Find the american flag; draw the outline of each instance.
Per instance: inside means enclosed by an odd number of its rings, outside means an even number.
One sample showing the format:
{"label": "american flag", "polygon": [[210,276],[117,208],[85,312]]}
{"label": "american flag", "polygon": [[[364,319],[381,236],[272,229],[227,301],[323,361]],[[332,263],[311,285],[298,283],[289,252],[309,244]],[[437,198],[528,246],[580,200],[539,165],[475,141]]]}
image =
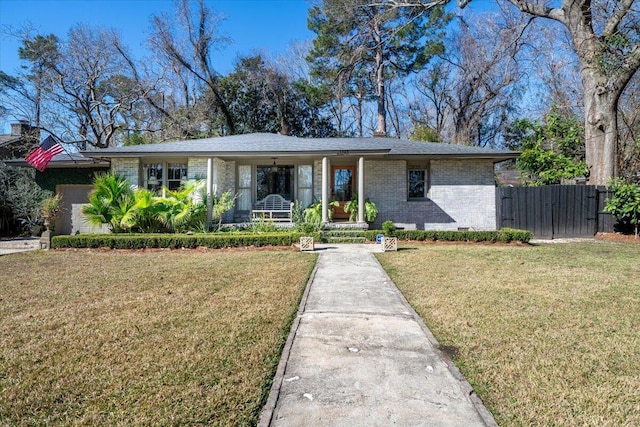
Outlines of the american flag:
{"label": "american flag", "polygon": [[33,151],[25,158],[26,162],[34,167],[41,172],[45,170],[47,165],[54,156],[63,152],[64,152],[64,148],[49,135],[45,140],[40,143],[38,148]]}

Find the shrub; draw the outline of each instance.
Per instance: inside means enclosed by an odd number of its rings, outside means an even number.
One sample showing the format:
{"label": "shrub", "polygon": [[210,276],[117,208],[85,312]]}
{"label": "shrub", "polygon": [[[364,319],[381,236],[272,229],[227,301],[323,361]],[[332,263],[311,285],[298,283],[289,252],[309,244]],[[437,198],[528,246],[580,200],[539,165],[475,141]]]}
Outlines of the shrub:
{"label": "shrub", "polygon": [[[89,196],[89,204],[83,207],[82,211],[88,222],[94,225],[107,224],[110,230],[115,233],[129,231],[135,224],[135,217],[140,209],[142,209],[139,203],[141,199],[135,197],[133,189],[126,179],[111,172],[95,174],[94,188]],[[138,195],[143,199],[147,199],[139,192]]]}
{"label": "shrub", "polygon": [[611,190],[613,194],[606,200],[605,211],[614,215],[619,222],[624,226],[633,227],[635,236],[638,236],[640,224],[640,185],[634,184],[621,179],[617,179],[612,182]]}
{"label": "shrub", "polygon": [[[524,230],[520,230],[505,228],[497,231],[469,231],[425,230],[396,230],[395,235],[399,240],[412,241],[460,241],[483,242],[497,242],[508,243],[514,241],[528,243],[532,237],[531,232]],[[365,234],[367,240],[375,241],[377,234],[380,234],[380,230],[368,230]]]}
{"label": "shrub", "polygon": [[28,234],[36,234],[42,222],[42,203],[46,198],[51,196],[52,192],[44,190],[38,186],[34,179],[35,170],[31,169],[9,167],[0,161],[0,234],[10,234],[17,232]]}
{"label": "shrub", "polygon": [[248,229],[249,230],[254,233],[273,233],[279,231],[277,226],[271,221],[267,221],[264,217],[259,217],[258,221],[252,222]]}
{"label": "shrub", "polygon": [[164,188],[167,197],[152,200],[157,207],[155,210],[157,216],[160,221],[169,231],[178,232],[185,232],[197,228],[200,223],[205,220],[207,208],[204,202],[201,194],[204,187],[204,182],[191,180],[183,184],[180,189],[174,191]]}
{"label": "shrub", "polygon": [[143,249],[158,248],[177,249],[184,248],[191,249],[201,247],[218,249],[219,248],[242,247],[254,246],[258,247],[269,246],[290,246],[299,241],[302,234],[298,232],[285,232],[257,234],[252,233],[196,234],[191,235],[183,234],[83,234],[71,236],[53,236],[52,241],[52,248],[95,248],[128,249]]}
{"label": "shrub", "polygon": [[[224,218],[225,213],[232,209],[234,206],[237,196],[230,191],[228,191],[223,193],[219,196],[213,196],[212,220],[217,223],[216,231],[222,229],[222,222]],[[203,203],[206,205],[206,194],[205,199]]]}
{"label": "shrub", "polygon": [[395,224],[392,221],[388,220],[382,223],[382,230],[384,235],[390,237],[391,237],[395,236],[396,230]]}
{"label": "shrub", "polygon": [[[83,213],[90,223],[96,225],[107,224],[113,233],[133,232],[153,232],[164,231],[173,232],[206,231],[207,200],[204,191],[204,180],[190,180],[183,183],[180,189],[174,191],[164,187],[165,197],[156,197],[148,190],[140,188],[134,189],[126,179],[110,172],[95,175],[94,188],[89,197],[89,204],[83,208]],[[219,230],[225,213],[233,207],[236,198],[230,191],[212,199],[212,220],[217,222]]]}

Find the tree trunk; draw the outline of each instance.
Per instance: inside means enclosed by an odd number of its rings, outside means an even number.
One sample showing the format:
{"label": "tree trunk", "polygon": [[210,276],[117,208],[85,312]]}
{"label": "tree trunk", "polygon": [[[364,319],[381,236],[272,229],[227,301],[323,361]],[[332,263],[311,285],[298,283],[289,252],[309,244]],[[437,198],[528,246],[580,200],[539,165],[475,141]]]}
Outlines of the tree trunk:
{"label": "tree trunk", "polygon": [[376,53],[376,63],[377,61],[376,69],[377,91],[377,129],[373,136],[379,136],[383,137],[386,136],[386,105],[385,98],[386,96],[384,80],[384,69],[382,61],[382,53],[379,48]]}
{"label": "tree trunk", "polygon": [[585,128],[585,160],[590,169],[589,184],[606,186],[609,180],[617,176],[617,138],[618,134],[617,117],[617,105],[621,91],[611,88],[612,84],[607,78],[597,74],[594,70],[582,68],[582,80],[584,88]]}
{"label": "tree trunk", "polygon": [[386,100],[384,68],[384,59],[382,45],[382,41],[380,37],[380,31],[377,20],[374,18],[374,39],[377,45],[375,49],[376,71],[376,81],[377,89],[376,93],[377,99],[377,128],[373,135],[376,137],[386,137]]}
{"label": "tree trunk", "polygon": [[356,94],[356,117],[358,133],[358,137],[362,138],[363,136],[363,97],[361,93]]}

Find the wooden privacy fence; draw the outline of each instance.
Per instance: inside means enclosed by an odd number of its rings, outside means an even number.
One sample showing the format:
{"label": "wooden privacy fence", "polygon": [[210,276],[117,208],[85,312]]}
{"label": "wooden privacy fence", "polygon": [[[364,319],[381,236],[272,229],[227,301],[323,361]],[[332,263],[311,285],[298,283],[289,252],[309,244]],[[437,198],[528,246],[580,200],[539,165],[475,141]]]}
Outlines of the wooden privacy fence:
{"label": "wooden privacy fence", "polygon": [[506,227],[528,230],[537,238],[591,237],[598,232],[613,232],[615,220],[612,216],[603,211],[606,199],[609,193],[604,187],[600,187],[585,185],[552,185],[540,187],[498,187],[496,191],[496,203],[497,225],[498,229]]}

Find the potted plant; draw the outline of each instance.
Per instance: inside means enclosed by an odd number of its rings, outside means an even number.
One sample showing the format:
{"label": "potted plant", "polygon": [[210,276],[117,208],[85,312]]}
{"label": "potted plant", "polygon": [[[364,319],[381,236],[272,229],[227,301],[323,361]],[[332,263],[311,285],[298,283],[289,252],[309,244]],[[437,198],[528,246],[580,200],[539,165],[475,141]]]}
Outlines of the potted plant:
{"label": "potted plant", "polygon": [[[371,201],[367,198],[365,201],[365,205],[364,218],[367,223],[373,223],[377,217],[379,212],[377,207],[374,202]],[[352,222],[356,222],[358,211],[358,196],[355,192],[353,197],[350,201],[345,204],[344,209],[345,212],[350,214],[349,221]]]}
{"label": "potted plant", "polygon": [[44,222],[45,229],[46,229],[53,233],[55,229],[55,221],[59,212],[61,208],[61,202],[62,198],[60,194],[55,194],[55,195],[48,197],[44,199],[41,205],[41,212]]}
{"label": "potted plant", "polygon": [[382,227],[383,231],[382,244],[384,252],[393,251],[397,251],[397,247],[398,239],[396,235],[396,229],[395,225],[392,221],[388,220],[383,222]]}
{"label": "potted plant", "polygon": [[[304,210],[304,221],[308,223],[317,224],[319,225],[322,221],[322,201],[317,202],[312,204]],[[332,201],[328,203],[329,208],[328,217],[329,221],[331,221],[333,214],[333,209],[340,204],[336,201]]]}

